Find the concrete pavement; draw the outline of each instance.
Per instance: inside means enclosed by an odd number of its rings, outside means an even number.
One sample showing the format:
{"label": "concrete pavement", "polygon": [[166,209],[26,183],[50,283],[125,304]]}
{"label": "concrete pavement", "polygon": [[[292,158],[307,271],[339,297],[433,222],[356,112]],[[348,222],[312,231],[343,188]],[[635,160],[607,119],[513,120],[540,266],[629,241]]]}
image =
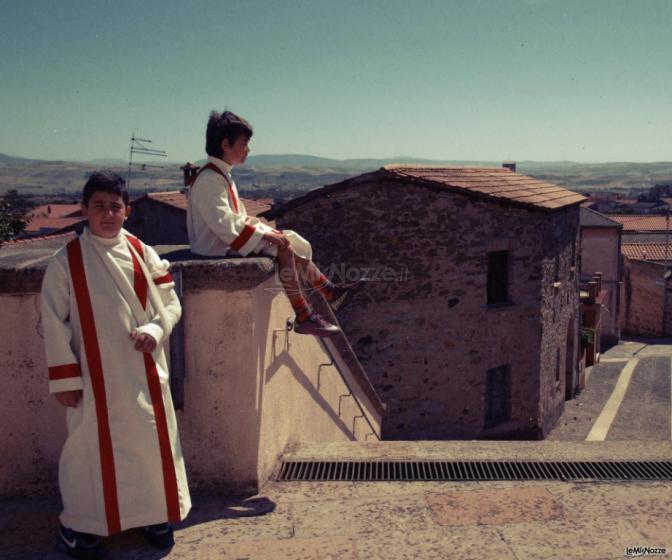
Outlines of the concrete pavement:
{"label": "concrete pavement", "polygon": [[[107,539],[110,560],[170,559],[277,560],[469,559],[526,560],[559,559],[601,560],[625,558],[627,547],[667,548],[666,557],[672,558],[672,482],[582,482],[538,481],[516,482],[270,482],[257,497],[241,498],[196,495],[189,518],[177,527],[175,548],[165,553],[147,548],[138,529]],[[397,442],[306,445],[287,454],[286,459],[351,460],[397,459],[486,460],[672,460],[672,441],[619,441],[585,442],[585,433],[569,437],[571,430],[555,441],[527,442]],[[54,560],[65,557],[52,551],[60,506],[55,496],[0,500],[0,559]],[[672,355],[672,344],[652,345],[640,341],[622,344],[605,353],[603,365],[607,381],[601,390],[607,398],[623,365],[634,356],[659,359]],[[569,401],[567,414],[575,414],[573,401]],[[266,515],[247,515],[271,509]]]}
{"label": "concrete pavement", "polygon": [[[244,499],[195,495],[193,512],[178,528],[175,547],[166,554],[147,549],[137,529],[107,540],[110,560],[171,558],[176,559],[301,560],[317,559],[346,560],[390,559],[575,559],[590,560],[623,558],[627,546],[667,547],[672,557],[672,482],[534,482],[362,482],[271,482],[247,509],[272,507],[273,512],[255,517],[239,517]],[[497,459],[656,459],[672,460],[672,443],[659,442],[653,449],[647,442],[386,442],[365,444],[354,443],[305,446],[289,455],[289,460],[312,457],[366,459],[396,458]],[[51,551],[59,506],[57,498],[16,499],[0,502],[0,558],[53,560],[62,556]]]}
{"label": "concrete pavement", "polygon": [[671,388],[672,366],[672,339],[647,339],[641,338],[621,342],[602,354],[600,362],[588,370],[589,375],[586,388],[574,399],[565,403],[565,411],[547,439],[565,441],[583,441],[590,436],[611,440],[670,440],[672,433],[672,393]]}

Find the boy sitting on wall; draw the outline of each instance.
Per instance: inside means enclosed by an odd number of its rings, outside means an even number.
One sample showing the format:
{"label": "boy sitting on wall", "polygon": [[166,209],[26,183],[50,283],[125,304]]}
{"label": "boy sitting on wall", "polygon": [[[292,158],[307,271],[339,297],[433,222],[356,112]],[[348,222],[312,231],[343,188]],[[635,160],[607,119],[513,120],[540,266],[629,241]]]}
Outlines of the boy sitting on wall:
{"label": "boy sitting on wall", "polygon": [[324,276],[312,261],[312,249],[309,242],[291,230],[279,231],[253,217],[248,216],[244,205],[240,199],[231,172],[233,167],[244,163],[249,152],[249,142],[253,133],[251,125],[244,119],[227,110],[221,114],[213,110],[209,117],[206,133],[206,151],[209,157],[206,165],[201,168],[190,190],[187,214],[187,226],[192,253],[204,256],[234,256],[263,255],[277,258],[280,267],[279,277],[296,315],[294,330],[298,333],[326,337],[336,334],[340,329],[326,320],[311,308],[303,294],[299,276],[313,288],[319,290],[334,309],[342,307],[359,287],[362,281],[349,284],[334,284]]}

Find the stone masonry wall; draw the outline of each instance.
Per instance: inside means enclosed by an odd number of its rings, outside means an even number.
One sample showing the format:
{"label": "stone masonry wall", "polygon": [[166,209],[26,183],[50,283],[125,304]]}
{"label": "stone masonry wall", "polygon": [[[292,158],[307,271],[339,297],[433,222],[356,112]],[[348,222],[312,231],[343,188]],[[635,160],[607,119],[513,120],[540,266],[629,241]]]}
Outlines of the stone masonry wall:
{"label": "stone masonry wall", "polygon": [[565,396],[573,396],[575,387],[578,383],[578,371],[575,371],[578,360],[578,347],[580,340],[578,333],[579,324],[578,247],[579,208],[573,208],[546,216],[543,228],[543,247],[541,252],[542,268],[542,322],[540,367],[541,435],[545,435],[553,426],[564,409]]}
{"label": "stone masonry wall", "polygon": [[[624,258],[624,280],[622,288],[621,327],[624,333],[632,335],[669,336],[672,332],[671,315],[672,317],[672,282],[667,281],[668,296],[666,301],[663,283],[664,265],[655,263]],[[667,302],[666,325],[663,329],[665,303]]]}
{"label": "stone masonry wall", "polygon": [[[382,432],[386,439],[486,437],[499,436],[538,437],[543,425],[540,409],[540,351],[542,339],[541,293],[543,232],[546,215],[540,212],[511,208],[421,186],[371,179],[324,196],[290,210],[278,218],[278,226],[297,230],[313,243],[315,261],[336,281],[355,279],[358,270],[365,270],[372,281],[338,317],[382,400],[389,406]],[[490,431],[484,429],[486,371],[502,365],[511,365],[510,421]],[[487,252],[510,249],[510,305],[488,308],[486,294]],[[568,313],[562,308],[557,320],[566,322]]]}

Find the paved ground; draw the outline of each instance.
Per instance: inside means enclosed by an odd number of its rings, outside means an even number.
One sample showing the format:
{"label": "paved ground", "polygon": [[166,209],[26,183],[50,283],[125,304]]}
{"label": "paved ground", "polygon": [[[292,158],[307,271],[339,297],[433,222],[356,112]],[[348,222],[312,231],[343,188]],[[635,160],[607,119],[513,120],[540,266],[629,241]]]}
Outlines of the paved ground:
{"label": "paved ground", "polygon": [[[169,559],[277,560],[472,559],[523,560],[561,559],[600,560],[625,558],[627,547],[667,547],[666,557],[672,557],[672,482],[536,482],[412,482],[408,483],[294,482],[272,482],[256,497],[240,498],[194,495],[194,510],[176,532],[176,546],[167,553],[147,549],[137,529],[106,540],[110,560]],[[567,411],[551,440],[540,442],[399,442],[305,445],[288,454],[287,459],[310,459],[585,460],[672,460],[672,441],[667,437],[626,440],[669,414],[669,382],[655,372],[667,367],[668,375],[672,344],[651,344],[641,341],[618,345],[605,354],[581,398],[568,402]],[[0,559],[56,560],[63,557],[52,550],[60,506],[57,497],[0,500]],[[636,356],[641,360],[632,377],[642,382],[633,384],[624,397],[622,411],[615,419],[606,441],[586,442],[584,438],[612,392],[625,363]],[[259,517],[245,515],[268,510],[272,511]],[[658,432],[663,433],[665,427],[662,419]]]}
{"label": "paved ground", "polygon": [[623,382],[621,373],[630,365],[633,369],[631,379],[605,436],[607,441],[652,440],[670,440],[672,436],[672,391],[670,386],[672,377],[672,339],[640,339],[623,342],[603,353],[600,363],[590,368],[587,387],[577,398],[566,402],[566,409],[557,426],[548,436],[549,440],[572,441],[584,441],[608,402],[619,380]]}
{"label": "paved ground", "polygon": [[[406,559],[577,559],[586,560],[623,558],[627,546],[667,547],[672,552],[672,482],[631,482],[611,483],[585,482],[349,483],[273,482],[247,506],[252,510],[272,506],[273,512],[257,517],[238,517],[242,499],[195,495],[193,511],[176,533],[177,545],[168,553],[158,553],[145,547],[137,530],[107,540],[111,560],[159,559],[336,560]],[[650,442],[386,442],[382,444],[341,444],[305,446],[290,455],[290,459],[348,457],[356,460],[388,458],[513,459],[574,459],[643,458],[672,460],[672,442],[661,442],[652,449]],[[57,498],[13,499],[0,503],[0,558],[54,560],[61,556],[51,551],[59,506]]]}

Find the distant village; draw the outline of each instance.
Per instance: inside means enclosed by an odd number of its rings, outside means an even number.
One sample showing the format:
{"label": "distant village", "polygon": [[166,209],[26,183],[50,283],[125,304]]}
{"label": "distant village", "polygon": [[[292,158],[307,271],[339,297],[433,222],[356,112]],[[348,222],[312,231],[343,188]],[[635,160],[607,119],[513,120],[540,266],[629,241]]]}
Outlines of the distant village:
{"label": "distant village", "polygon": [[[564,401],[575,397],[587,385],[587,368],[599,361],[601,353],[625,335],[672,336],[671,228],[672,184],[660,184],[632,199],[619,192],[577,192],[518,173],[514,162],[498,168],[393,164],[316,189],[280,204],[270,198],[244,199],[248,212],[280,228],[295,229],[313,241],[316,261],[326,270],[393,270],[392,281],[375,281],[338,319],[380,399],[387,404],[383,433],[386,439],[511,438],[540,439],[550,431],[564,409]],[[185,221],[188,190],[197,165],[185,164],[182,190],[147,193],[135,199],[126,228],[149,244],[160,246],[188,245]],[[84,223],[78,205],[53,203],[25,210],[25,229],[4,245],[17,247],[60,236],[66,239],[82,229]]]}

